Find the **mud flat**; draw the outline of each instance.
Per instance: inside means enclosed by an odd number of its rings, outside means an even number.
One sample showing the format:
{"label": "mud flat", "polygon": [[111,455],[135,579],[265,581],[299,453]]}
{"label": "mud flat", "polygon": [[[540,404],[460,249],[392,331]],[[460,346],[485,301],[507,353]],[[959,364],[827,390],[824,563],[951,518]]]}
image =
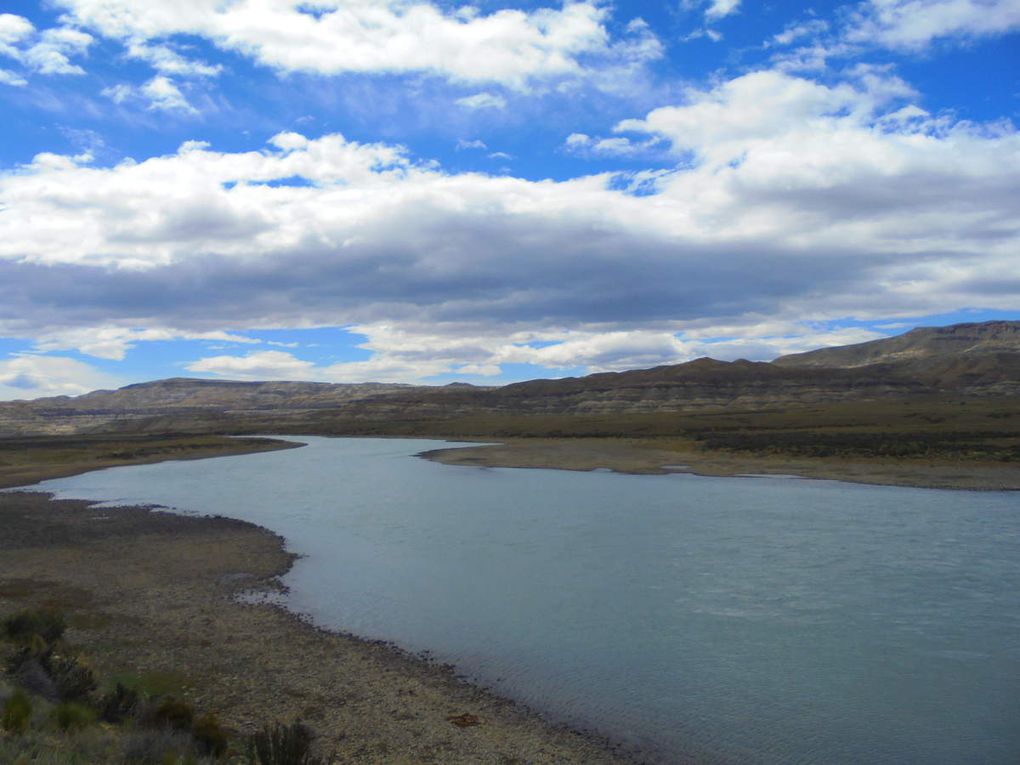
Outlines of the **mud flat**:
{"label": "mud flat", "polygon": [[[346,763],[620,763],[628,761],[596,739],[552,725],[515,704],[457,679],[451,670],[384,645],[318,629],[271,602],[293,560],[280,537],[253,524],[224,518],[183,516],[137,507],[106,509],[78,501],[55,501],[44,493],[12,492],[0,495],[0,616],[25,607],[45,605],[62,609],[70,619],[69,640],[83,648],[102,677],[140,676],[186,698],[201,711],[213,711],[235,733],[249,733],[268,721],[301,719],[318,733],[318,751]],[[461,727],[450,720],[459,719],[473,724]]]}
{"label": "mud flat", "polygon": [[1020,490],[1020,464],[1015,462],[939,459],[879,459],[805,458],[732,454],[698,449],[682,443],[662,442],[651,439],[571,438],[500,439],[498,444],[487,443],[474,448],[441,449],[424,452],[419,456],[449,465],[488,467],[543,468],[585,471],[604,469],[633,474],[689,473],[714,476],[770,475],[839,480],[858,483],[929,488],[983,490]]}

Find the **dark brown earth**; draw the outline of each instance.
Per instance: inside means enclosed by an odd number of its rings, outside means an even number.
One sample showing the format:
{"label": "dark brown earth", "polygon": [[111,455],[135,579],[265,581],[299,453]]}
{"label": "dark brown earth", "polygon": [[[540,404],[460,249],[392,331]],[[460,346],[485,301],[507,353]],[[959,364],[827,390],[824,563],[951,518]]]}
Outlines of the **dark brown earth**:
{"label": "dark brown earth", "polygon": [[69,640],[83,648],[101,677],[138,676],[184,697],[202,711],[213,711],[236,733],[249,733],[268,721],[302,719],[318,733],[317,749],[343,763],[449,763],[507,765],[514,763],[620,763],[625,759],[578,733],[552,727],[537,716],[483,690],[457,680],[450,671],[384,645],[317,629],[276,605],[238,603],[237,594],[271,594],[281,591],[279,578],[294,562],[278,536],[248,523],[222,518],[187,517],[140,508],[97,509],[77,501],[52,501],[45,493],[0,493],[0,616],[25,607],[48,606],[63,610],[70,618]]}
{"label": "dark brown earth", "polygon": [[994,490],[1020,490],[1020,462],[934,457],[923,459],[903,459],[852,457],[795,457],[784,455],[739,454],[699,449],[695,443],[664,439],[633,439],[587,438],[553,439],[530,438],[507,440],[477,447],[431,450],[419,456],[449,465],[482,467],[547,468],[586,471],[601,469],[637,474],[689,473],[708,476],[783,475],[871,484],[947,489]]}

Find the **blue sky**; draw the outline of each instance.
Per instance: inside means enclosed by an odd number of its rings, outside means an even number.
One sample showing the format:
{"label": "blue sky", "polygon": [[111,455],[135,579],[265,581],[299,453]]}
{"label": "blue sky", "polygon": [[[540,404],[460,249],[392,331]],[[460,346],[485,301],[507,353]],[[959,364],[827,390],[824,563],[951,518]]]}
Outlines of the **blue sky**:
{"label": "blue sky", "polygon": [[728,0],[610,3],[201,0],[172,4],[127,0],[6,2],[0,24],[0,399],[67,394],[170,376],[496,384],[514,380],[675,363],[702,356],[762,359],[824,345],[864,341],[918,326],[1020,316],[1020,0],[873,0],[805,5]]}

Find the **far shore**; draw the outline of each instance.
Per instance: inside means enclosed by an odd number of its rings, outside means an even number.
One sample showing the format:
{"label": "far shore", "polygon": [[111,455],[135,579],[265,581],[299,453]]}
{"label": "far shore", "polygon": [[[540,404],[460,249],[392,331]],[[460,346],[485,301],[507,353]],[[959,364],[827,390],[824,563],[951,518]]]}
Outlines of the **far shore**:
{"label": "far shore", "polygon": [[302,447],[301,443],[272,438],[211,435],[59,435],[53,436],[15,437],[0,438],[0,489],[26,486],[50,479],[71,476],[111,467],[154,463],[170,460],[191,460],[262,452]]}
{"label": "far shore", "polygon": [[666,440],[613,438],[501,438],[488,440],[476,447],[462,447],[425,451],[418,456],[448,465],[515,468],[540,468],[583,471],[602,469],[631,474],[654,474],[687,473],[706,476],[772,475],[835,480],[857,483],[925,488],[993,491],[1020,490],[1020,464],[1014,462],[938,459],[898,459],[884,458],[858,459],[769,456],[702,450],[688,444]]}

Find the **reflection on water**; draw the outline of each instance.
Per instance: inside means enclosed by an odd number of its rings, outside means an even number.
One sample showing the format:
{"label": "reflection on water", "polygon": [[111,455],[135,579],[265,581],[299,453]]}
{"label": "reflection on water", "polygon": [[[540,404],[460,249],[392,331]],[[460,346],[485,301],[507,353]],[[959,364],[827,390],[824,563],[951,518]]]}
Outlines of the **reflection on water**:
{"label": "reflection on water", "polygon": [[320,622],[451,660],[467,675],[563,720],[598,729],[669,762],[800,763],[1017,763],[1020,759],[1020,502],[1015,494],[934,491],[762,478],[702,478],[685,475],[647,476],[442,466],[410,456],[439,444],[420,440],[307,438],[308,448],[246,456],[128,467],[48,482],[41,487],[64,496],[167,505],[183,511],[214,512],[254,521],[282,534],[301,557],[287,578],[290,605]]}

